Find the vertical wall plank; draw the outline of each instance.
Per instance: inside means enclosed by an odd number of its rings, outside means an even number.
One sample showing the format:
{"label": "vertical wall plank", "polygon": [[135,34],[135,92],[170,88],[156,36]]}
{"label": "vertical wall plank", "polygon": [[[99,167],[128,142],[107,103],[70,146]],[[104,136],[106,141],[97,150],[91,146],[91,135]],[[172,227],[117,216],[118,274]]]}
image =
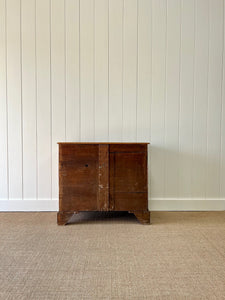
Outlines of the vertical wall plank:
{"label": "vertical wall plank", "polygon": [[123,115],[123,141],[136,141],[137,136],[136,132],[137,120],[137,71],[137,63],[138,65],[137,56],[137,0],[124,0],[124,29],[123,52]]}
{"label": "vertical wall plank", "polygon": [[80,122],[79,107],[79,99],[80,95],[79,84],[79,0],[65,0],[65,46],[66,68],[66,95],[65,99],[66,103],[66,141],[79,141],[80,135],[80,130],[79,126]]}
{"label": "vertical wall plank", "polygon": [[180,83],[180,103],[179,126],[179,185],[178,183],[179,191],[178,198],[191,198],[192,170],[192,156],[193,134],[193,114],[194,92],[194,83],[195,79],[194,74],[194,65],[195,57],[194,59],[195,43],[195,0],[183,0],[181,3],[181,50]]}
{"label": "vertical wall plank", "polygon": [[206,190],[206,198],[212,199],[220,193],[220,162],[221,140],[221,89],[222,75],[221,70],[222,62],[222,58],[223,14],[223,0],[210,0],[209,10],[210,14],[209,17],[210,25],[209,36],[209,63],[208,86],[208,104],[207,127],[207,167]]}
{"label": "vertical wall plank", "polygon": [[7,120],[7,92],[6,69],[6,25],[5,27],[6,21],[6,9],[5,0],[0,0],[0,150],[1,148],[0,155],[0,199],[4,200],[8,199],[8,154],[7,147],[8,149]]}
{"label": "vertical wall plank", "polygon": [[151,187],[150,192],[152,198],[164,198],[164,189],[165,179],[164,175],[165,161],[164,151],[165,135],[165,120],[164,116],[165,112],[165,85],[166,57],[166,17],[167,9],[165,0],[152,1],[152,36],[152,93],[151,116],[151,167],[150,171],[151,181]]}
{"label": "vertical wall plank", "polygon": [[22,44],[22,98],[23,124],[23,194],[25,199],[36,199],[36,175],[37,177],[36,158],[36,74],[35,37],[35,0],[21,0],[21,26],[22,34],[21,38]]}
{"label": "vertical wall plank", "polygon": [[51,1],[51,85],[52,107],[52,198],[57,200],[58,196],[58,147],[57,142],[65,141],[65,74],[65,45],[64,34],[65,30],[64,25],[64,2],[60,0]]}
{"label": "vertical wall plank", "polygon": [[123,86],[122,88],[123,74],[123,0],[109,0],[109,141],[122,141],[122,125],[123,109],[122,105],[123,101],[122,97]]}
{"label": "vertical wall plank", "polygon": [[208,76],[209,38],[209,6],[207,1],[201,0],[196,1],[196,24],[195,47],[195,86],[193,120],[193,160],[192,183],[192,198],[205,198],[206,184],[206,170],[207,136],[207,124],[208,102]]}
{"label": "vertical wall plank", "polygon": [[38,199],[51,199],[51,110],[50,71],[50,1],[42,0],[38,0],[36,3],[36,59],[37,93],[37,172],[37,188]]}
{"label": "vertical wall plank", "polygon": [[7,82],[8,111],[8,146],[9,168],[9,198],[21,200],[23,198],[22,181],[22,161],[23,157],[22,152],[22,120],[21,97],[21,31],[20,6],[20,2],[16,0],[6,0],[7,8]]}
{"label": "vertical wall plank", "polygon": [[178,198],[178,171],[179,167],[178,162],[179,138],[179,120],[180,98],[180,26],[181,22],[180,18],[181,8],[181,0],[175,0],[173,1],[168,1],[167,12],[167,58],[166,65],[166,92],[165,115],[165,178],[166,176],[165,185],[165,193],[168,198]]}
{"label": "vertical wall plank", "polygon": [[[221,109],[222,107],[221,114],[221,144],[220,163],[220,197],[221,199],[225,199],[225,183],[224,185],[225,179],[225,21],[223,17],[223,62],[222,66],[223,68],[222,81],[222,85],[221,94],[222,102]],[[225,4],[223,4],[223,15],[225,18]],[[225,206],[224,204],[224,208],[225,210]]]}
{"label": "vertical wall plank", "polygon": [[94,0],[81,0],[80,3],[80,90],[81,106],[80,110],[81,126],[81,141],[93,141],[94,139],[95,131],[94,106],[95,101],[94,96]]}
{"label": "vertical wall plank", "polygon": [[152,21],[151,17],[152,7],[152,1],[146,0],[142,0],[138,2],[138,67],[137,90],[138,88],[137,95],[137,140],[140,142],[150,142],[150,110],[152,89],[151,82],[151,50],[152,46],[151,41],[151,29]]}
{"label": "vertical wall plank", "polygon": [[109,0],[95,0],[95,51],[94,49],[95,57],[95,77],[94,75],[95,83],[95,137],[96,141],[108,141],[108,8]]}

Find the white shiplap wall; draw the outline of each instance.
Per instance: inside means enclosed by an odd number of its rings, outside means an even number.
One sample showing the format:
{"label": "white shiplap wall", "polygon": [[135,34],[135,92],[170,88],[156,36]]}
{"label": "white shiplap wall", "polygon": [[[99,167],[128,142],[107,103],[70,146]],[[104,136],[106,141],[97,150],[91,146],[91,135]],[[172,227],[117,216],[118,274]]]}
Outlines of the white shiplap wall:
{"label": "white shiplap wall", "polygon": [[151,141],[149,168],[150,210],[190,210],[225,209],[225,117],[224,6],[224,0],[40,0],[0,0],[0,210],[58,210],[58,175],[57,164],[58,156],[57,141]]}

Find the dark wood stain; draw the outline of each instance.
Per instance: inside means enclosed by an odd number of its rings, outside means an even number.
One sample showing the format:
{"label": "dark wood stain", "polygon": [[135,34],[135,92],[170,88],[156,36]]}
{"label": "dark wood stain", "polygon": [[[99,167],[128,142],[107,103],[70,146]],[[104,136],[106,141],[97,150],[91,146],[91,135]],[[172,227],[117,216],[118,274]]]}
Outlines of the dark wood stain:
{"label": "dark wood stain", "polygon": [[147,147],[148,143],[59,143],[59,211],[57,217],[57,221],[59,225],[63,225],[67,223],[73,214],[83,211],[128,211],[134,213],[138,220],[143,224],[150,224],[150,214],[148,210],[148,196],[147,173]]}
{"label": "dark wood stain", "polygon": [[109,203],[109,156],[108,145],[99,145],[99,176],[98,195],[98,204],[97,206],[99,211],[108,211]]}

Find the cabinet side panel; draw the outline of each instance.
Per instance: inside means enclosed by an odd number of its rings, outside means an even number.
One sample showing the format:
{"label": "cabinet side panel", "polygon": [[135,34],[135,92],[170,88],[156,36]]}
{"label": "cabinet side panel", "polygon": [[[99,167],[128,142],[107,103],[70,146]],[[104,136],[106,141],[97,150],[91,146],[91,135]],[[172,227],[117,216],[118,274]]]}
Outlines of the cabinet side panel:
{"label": "cabinet side panel", "polygon": [[59,211],[62,210],[62,205],[63,189],[63,185],[61,173],[62,173],[61,170],[62,154],[62,145],[59,144],[59,149],[58,153],[59,157],[58,168],[59,182],[58,180],[59,188]]}
{"label": "cabinet side panel", "polygon": [[97,210],[98,188],[98,184],[99,178],[98,174],[99,164],[99,160],[98,145],[76,145],[67,144],[63,145],[60,145],[59,152],[59,211],[74,211]]}
{"label": "cabinet side panel", "polygon": [[115,167],[114,161],[115,157],[115,153],[109,153],[109,208],[110,210],[114,210],[114,172],[114,165]]}

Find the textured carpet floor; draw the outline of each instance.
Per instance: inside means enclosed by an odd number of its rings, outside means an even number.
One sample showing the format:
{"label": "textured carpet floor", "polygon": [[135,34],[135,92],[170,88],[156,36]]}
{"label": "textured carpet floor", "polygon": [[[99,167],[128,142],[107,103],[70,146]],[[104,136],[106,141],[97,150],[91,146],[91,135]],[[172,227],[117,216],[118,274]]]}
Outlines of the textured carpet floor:
{"label": "textured carpet floor", "polygon": [[64,226],[56,226],[56,213],[0,213],[0,299],[88,299],[221,299],[225,299],[225,212],[152,212],[151,217],[152,225],[141,225],[132,214],[124,213],[114,213],[106,215],[95,213],[80,214],[73,217],[71,224]]}

